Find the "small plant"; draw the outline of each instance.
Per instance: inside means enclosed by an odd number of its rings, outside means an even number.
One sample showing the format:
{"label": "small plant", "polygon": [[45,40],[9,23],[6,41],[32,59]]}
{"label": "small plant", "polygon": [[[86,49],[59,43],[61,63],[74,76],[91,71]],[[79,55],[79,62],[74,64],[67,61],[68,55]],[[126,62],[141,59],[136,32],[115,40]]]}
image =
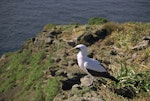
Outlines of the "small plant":
{"label": "small plant", "polygon": [[100,17],[93,17],[95,18],[90,18],[88,22],[89,25],[97,25],[107,23],[109,21],[107,19]]}
{"label": "small plant", "polygon": [[[126,97],[132,98],[132,97],[141,92],[149,92],[150,90],[150,73],[147,71],[146,71],[139,73],[134,72],[134,70],[133,70],[129,67],[127,67],[123,64],[121,64],[121,69],[118,73],[117,75],[117,79],[121,81],[117,84],[116,83],[116,88],[115,90],[117,94],[120,94]],[[127,94],[132,93],[129,95]]]}

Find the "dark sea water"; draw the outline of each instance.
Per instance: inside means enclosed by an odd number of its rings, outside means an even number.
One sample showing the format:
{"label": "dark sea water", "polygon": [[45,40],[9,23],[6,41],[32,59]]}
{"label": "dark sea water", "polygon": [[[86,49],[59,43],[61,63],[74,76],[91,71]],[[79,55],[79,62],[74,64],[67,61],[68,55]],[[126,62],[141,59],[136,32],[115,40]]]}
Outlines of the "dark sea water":
{"label": "dark sea water", "polygon": [[137,22],[150,22],[150,0],[0,0],[0,55],[1,55],[5,52],[15,51],[16,50],[20,48],[24,41],[28,38],[34,37],[38,34],[37,33],[41,31],[44,25],[48,23],[63,24],[68,24],[74,22],[82,23],[83,24],[87,23],[88,19],[92,17],[102,17],[106,18],[111,21],[120,22],[132,21]]}

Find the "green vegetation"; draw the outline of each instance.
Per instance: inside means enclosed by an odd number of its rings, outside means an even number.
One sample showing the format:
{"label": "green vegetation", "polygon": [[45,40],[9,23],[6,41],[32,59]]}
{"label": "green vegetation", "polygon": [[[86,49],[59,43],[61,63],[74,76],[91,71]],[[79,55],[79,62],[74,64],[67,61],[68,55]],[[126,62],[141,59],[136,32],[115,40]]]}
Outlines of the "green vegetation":
{"label": "green vegetation", "polygon": [[130,67],[126,67],[126,65],[125,64],[121,64],[121,68],[119,72],[117,74],[117,76],[116,74],[118,80],[120,80],[120,82],[119,83],[115,85],[115,88],[118,94],[120,94],[125,95],[126,93],[123,94],[122,92],[125,90],[129,90],[128,93],[132,92],[133,95],[126,96],[128,97],[132,96],[132,97],[136,95],[134,94],[140,94],[138,93],[142,94],[144,92],[149,92],[150,90],[150,75],[149,71],[143,71],[139,73],[137,73]]}
{"label": "green vegetation", "polygon": [[[46,98],[47,99],[52,99],[58,90],[59,88],[59,83],[54,79],[52,79],[48,80],[48,85],[47,83],[44,87],[43,84],[43,80],[44,70],[48,68],[51,64],[50,60],[50,56],[46,59],[45,53],[46,52],[42,50],[39,52],[31,53],[31,51],[25,49],[21,52],[14,53],[14,54],[9,57],[11,61],[8,62],[6,68],[8,69],[0,68],[2,70],[0,70],[3,74],[0,77],[0,78],[4,78],[1,80],[0,87],[0,93],[4,93],[9,90],[19,86],[21,86],[22,89],[18,92],[18,96],[23,95],[24,95],[24,98],[21,98],[22,100],[29,97],[31,92],[37,92],[33,96],[35,100],[36,101],[40,101]],[[51,100],[47,100],[45,101],[49,101]],[[45,97],[48,96],[49,98]],[[53,93],[53,94],[51,93],[52,91]],[[44,60],[45,58],[46,60]],[[45,90],[46,88],[46,92]]]}
{"label": "green vegetation", "polygon": [[107,22],[108,22],[108,20],[104,18],[98,17],[93,17],[95,18],[90,18],[88,22],[89,25],[98,25],[103,24]]}
{"label": "green vegetation", "polygon": [[44,101],[52,101],[55,96],[59,90],[59,85],[60,83],[55,79],[49,79],[48,82],[47,86],[45,88],[45,92],[47,93],[46,100]]}

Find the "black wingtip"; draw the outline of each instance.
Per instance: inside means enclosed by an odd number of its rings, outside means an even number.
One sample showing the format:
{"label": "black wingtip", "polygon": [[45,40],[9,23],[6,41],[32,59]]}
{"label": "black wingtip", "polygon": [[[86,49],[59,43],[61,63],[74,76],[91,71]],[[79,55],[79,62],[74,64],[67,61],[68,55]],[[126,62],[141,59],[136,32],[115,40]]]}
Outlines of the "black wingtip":
{"label": "black wingtip", "polygon": [[114,77],[109,74],[108,78],[116,82],[117,83],[121,82],[120,81]]}
{"label": "black wingtip", "polygon": [[117,83],[121,82],[117,79],[114,81]]}
{"label": "black wingtip", "polygon": [[116,78],[112,76],[107,72],[98,72],[93,70],[87,69],[90,74],[94,76],[100,77],[104,77],[114,81],[117,83],[121,82],[120,81],[116,79]]}

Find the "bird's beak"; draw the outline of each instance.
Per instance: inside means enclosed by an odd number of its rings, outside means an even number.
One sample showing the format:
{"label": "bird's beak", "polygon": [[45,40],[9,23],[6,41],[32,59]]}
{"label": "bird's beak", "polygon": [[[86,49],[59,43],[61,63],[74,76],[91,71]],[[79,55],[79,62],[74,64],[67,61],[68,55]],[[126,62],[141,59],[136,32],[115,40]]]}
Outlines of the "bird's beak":
{"label": "bird's beak", "polygon": [[69,52],[76,49],[76,47],[73,48],[68,51]]}

